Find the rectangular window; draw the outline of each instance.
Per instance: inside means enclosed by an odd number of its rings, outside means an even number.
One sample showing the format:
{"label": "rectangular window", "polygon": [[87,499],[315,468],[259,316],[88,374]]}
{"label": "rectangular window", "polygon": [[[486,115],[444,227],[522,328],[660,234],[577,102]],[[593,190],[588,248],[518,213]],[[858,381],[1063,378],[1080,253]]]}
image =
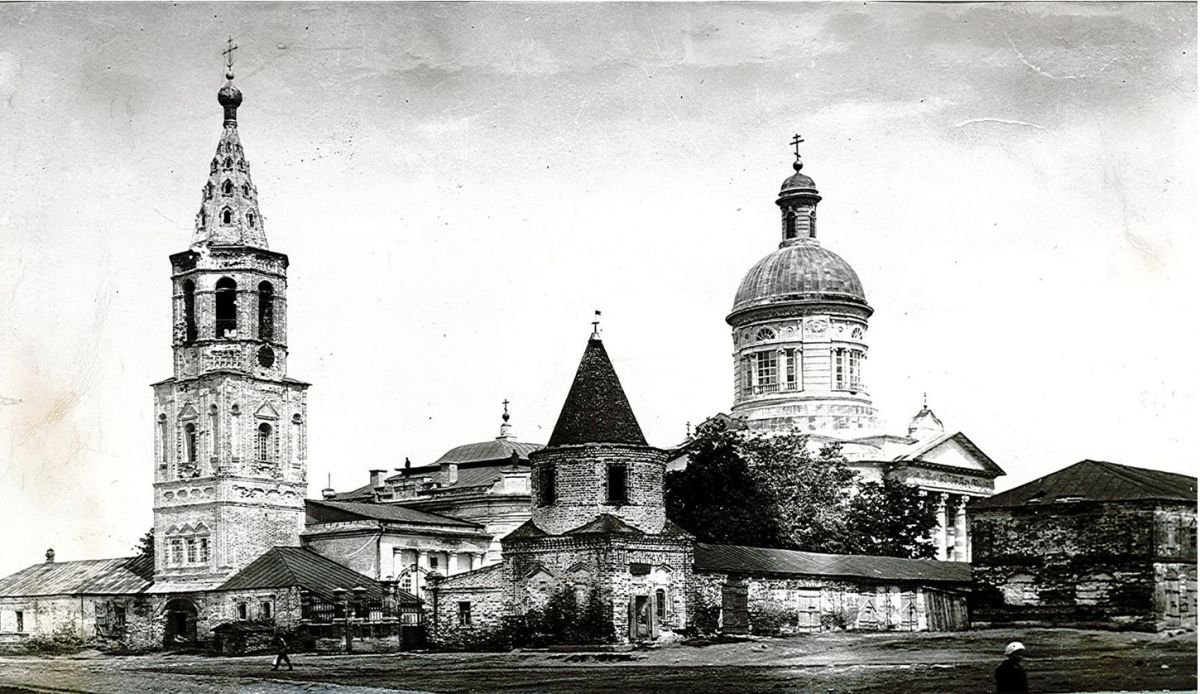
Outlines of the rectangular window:
{"label": "rectangular window", "polygon": [[754,367],[750,355],[743,355],[741,362],[741,380],[742,396],[747,397],[753,394],[753,385]]}
{"label": "rectangular window", "polygon": [[177,538],[178,539],[172,539],[170,545],[171,549],[170,564],[178,566],[183,564],[183,545],[182,540]]}
{"label": "rectangular window", "polygon": [[198,538],[198,561],[202,564],[207,564],[209,561],[209,541],[207,537]]}
{"label": "rectangular window", "polygon": [[786,369],[785,378],[786,390],[793,391],[798,389],[797,385],[798,379],[798,361],[799,351],[795,349],[787,349],[785,353],[786,363]]}
{"label": "rectangular window", "polygon": [[472,624],[471,607],[471,602],[467,601],[460,601],[458,604],[458,622],[460,626],[468,626]]}
{"label": "rectangular window", "polygon": [[755,370],[756,382],[755,393],[761,393],[778,391],[778,353],[774,349],[755,353]]}
{"label": "rectangular window", "polygon": [[430,556],[428,562],[429,560],[429,566],[430,570],[435,570],[439,568],[439,558],[436,556]]}
{"label": "rectangular window", "polygon": [[273,615],[272,603],[268,601],[260,602],[260,617],[265,620],[271,619]]}
{"label": "rectangular window", "polygon": [[856,390],[861,387],[860,372],[861,356],[861,352],[857,350],[848,350],[848,384],[850,388]]}
{"label": "rectangular window", "polygon": [[126,608],[122,605],[114,605],[113,624],[114,629],[124,629],[126,624]]}
{"label": "rectangular window", "polygon": [[237,611],[238,619],[243,620],[248,619],[249,614],[248,607],[246,603],[238,603],[237,607]]}
{"label": "rectangular window", "polygon": [[627,480],[628,473],[626,465],[622,463],[610,463],[607,467],[607,501],[611,504],[622,504],[626,503],[628,499]]}
{"label": "rectangular window", "polygon": [[24,618],[23,611],[15,611],[16,621],[16,632],[24,632]]}
{"label": "rectangular window", "polygon": [[844,389],[846,385],[846,350],[842,348],[838,348],[834,350],[834,387],[837,389]]}
{"label": "rectangular window", "polygon": [[186,560],[188,564],[196,564],[196,543],[194,539],[188,538],[185,543],[186,549]]}
{"label": "rectangular window", "polygon": [[546,506],[555,503],[555,467],[551,464],[545,464],[538,469],[538,500],[540,506]]}

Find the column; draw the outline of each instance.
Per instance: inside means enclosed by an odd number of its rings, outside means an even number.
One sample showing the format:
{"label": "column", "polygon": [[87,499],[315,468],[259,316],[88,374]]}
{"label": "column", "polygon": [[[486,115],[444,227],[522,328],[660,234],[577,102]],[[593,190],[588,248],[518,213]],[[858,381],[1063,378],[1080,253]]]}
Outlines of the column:
{"label": "column", "polygon": [[426,575],[429,570],[429,552],[426,550],[417,550],[417,589],[419,590],[425,587],[426,583]]}
{"label": "column", "polygon": [[967,561],[967,531],[966,504],[968,497],[964,495],[959,495],[956,499],[954,505],[955,510],[954,523],[955,534],[954,538],[953,555],[953,560],[958,561]]}
{"label": "column", "polygon": [[948,539],[947,534],[948,523],[947,512],[947,504],[948,494],[940,492],[937,496],[937,526],[934,532],[934,539],[936,547],[936,553],[935,558],[939,560],[946,560]]}

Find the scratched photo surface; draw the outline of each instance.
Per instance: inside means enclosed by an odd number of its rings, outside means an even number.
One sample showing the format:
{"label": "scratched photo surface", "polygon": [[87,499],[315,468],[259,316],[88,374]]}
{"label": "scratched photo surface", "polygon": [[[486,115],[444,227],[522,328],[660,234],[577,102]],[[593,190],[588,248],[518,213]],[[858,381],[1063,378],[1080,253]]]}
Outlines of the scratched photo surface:
{"label": "scratched photo surface", "polygon": [[948,428],[963,431],[1005,469],[998,492],[1087,458],[1194,475],[1197,441],[1196,296],[1196,5],[1182,3],[846,4],[4,4],[0,16],[0,497],[0,577],[37,563],[52,546],[60,561],[128,556],[151,525],[156,433],[152,384],[173,375],[171,254],[188,250],[223,120],[218,98],[232,36],[240,131],[270,249],[288,255],[287,372],[308,384],[307,494],[367,485],[369,469],[429,464],[455,445],[493,438],[504,406],[521,441],[548,441],[597,309],[613,364],[649,444],[675,447],[699,421],[731,409],[734,385],[728,314],[744,272],[779,244],[778,186],[792,171],[796,132],[804,169],[820,189],[820,241],[854,265],[873,309],[867,379],[882,429],[902,432],[925,398]]}

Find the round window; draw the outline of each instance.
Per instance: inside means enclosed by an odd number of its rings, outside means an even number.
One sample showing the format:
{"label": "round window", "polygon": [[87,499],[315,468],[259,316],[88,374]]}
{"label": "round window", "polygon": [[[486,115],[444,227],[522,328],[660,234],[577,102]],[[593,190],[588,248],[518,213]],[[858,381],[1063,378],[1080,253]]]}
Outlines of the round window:
{"label": "round window", "polygon": [[263,345],[258,352],[258,360],[261,366],[268,368],[272,366],[275,360],[275,355],[273,349],[269,346]]}

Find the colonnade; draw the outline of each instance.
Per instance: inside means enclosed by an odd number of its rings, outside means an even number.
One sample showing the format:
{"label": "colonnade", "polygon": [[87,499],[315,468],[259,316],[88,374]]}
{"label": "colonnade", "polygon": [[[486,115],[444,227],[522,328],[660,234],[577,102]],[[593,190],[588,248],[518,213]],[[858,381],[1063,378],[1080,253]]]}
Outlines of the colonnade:
{"label": "colonnade", "polygon": [[966,505],[971,496],[964,494],[937,493],[937,525],[934,531],[936,551],[935,557],[940,560],[967,562],[971,561],[971,545],[966,510]]}

